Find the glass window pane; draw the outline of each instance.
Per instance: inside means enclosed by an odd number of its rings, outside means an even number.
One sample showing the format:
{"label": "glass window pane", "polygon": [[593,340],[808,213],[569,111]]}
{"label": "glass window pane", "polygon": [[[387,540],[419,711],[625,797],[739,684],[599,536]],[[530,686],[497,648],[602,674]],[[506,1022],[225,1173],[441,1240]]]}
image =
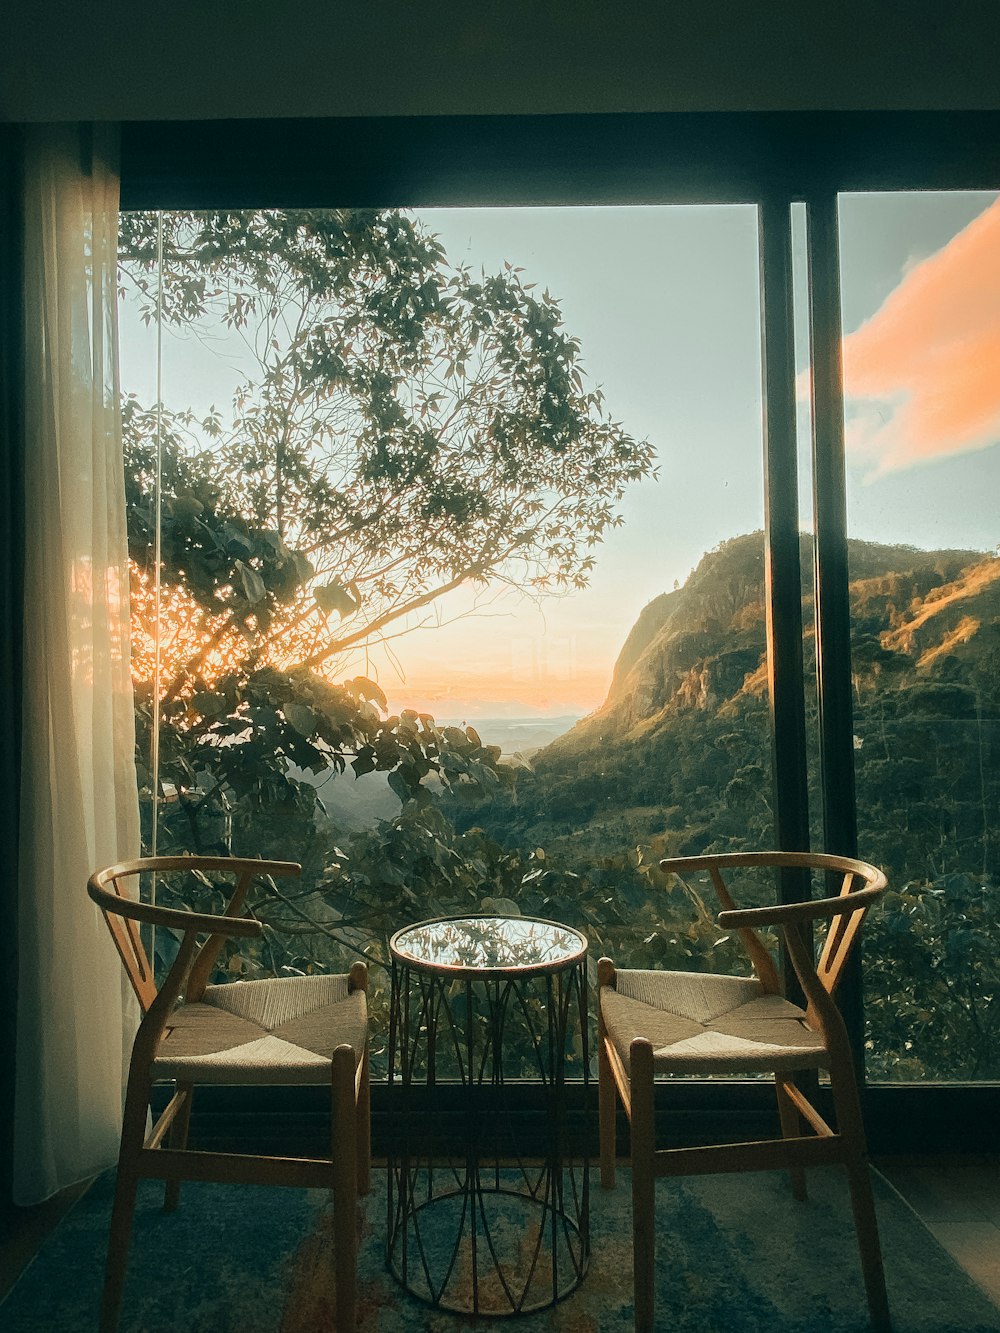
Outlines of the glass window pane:
{"label": "glass window pane", "polygon": [[884,906],[866,932],[865,992],[869,1077],[897,1080],[980,1080],[1000,1077],[1000,1054],[994,1010],[1000,977],[996,966],[1000,712],[1000,562],[998,558],[1000,467],[1000,203],[992,193],[843,196],[841,220],[856,769],[861,855],[886,867],[891,887]]}
{"label": "glass window pane", "polygon": [[[566,920],[624,965],[745,969],[737,943],[717,931],[712,893],[662,876],[658,857],[773,843],[764,620],[761,370],[756,209],[709,207],[124,215],[122,336],[140,742],[146,754],[155,695],[160,719],[158,851],[229,851],[302,860],[302,881],[262,895],[254,906],[271,927],[261,947],[224,956],[229,975],[341,967],[360,951],[380,962],[393,929],[427,916],[497,909]],[[162,477],[160,615],[155,617],[154,486],[157,458]],[[158,356],[163,408],[155,412]]]}

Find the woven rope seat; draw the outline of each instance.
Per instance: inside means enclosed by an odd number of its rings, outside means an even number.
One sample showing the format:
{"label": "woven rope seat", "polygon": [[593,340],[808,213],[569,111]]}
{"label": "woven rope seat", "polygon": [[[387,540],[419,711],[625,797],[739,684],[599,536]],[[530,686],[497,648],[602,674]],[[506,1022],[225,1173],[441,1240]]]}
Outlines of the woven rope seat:
{"label": "woven rope seat", "polygon": [[[617,968],[610,957],[598,960],[598,1038],[601,1182],[605,1189],[615,1188],[618,1105],[628,1119],[632,1190],[635,1327],[638,1333],[653,1333],[664,1325],[655,1313],[655,1182],[660,1177],[722,1172],[788,1169],[793,1198],[807,1200],[806,1167],[839,1164],[846,1168],[872,1330],[888,1333],[891,1326],[852,1047],[834,995],[867,912],[887,888],[885,873],[867,862],[824,852],[738,852],[662,859],[659,868],[687,886],[687,876],[708,876],[720,907],[718,926],[739,938],[753,971],[750,976]],[[781,1138],[657,1148],[657,1108],[670,1106],[669,1081],[654,1087],[656,1075],[770,1075],[774,1078]],[[726,877],[756,874],[770,880],[779,901],[749,908],[738,908]],[[827,1070],[836,1129],[809,1099],[817,1068]],[[786,997],[785,976],[793,974],[808,1006],[802,1009]],[[781,970],[770,950],[776,932],[789,967]],[[826,926],[814,935],[816,921]]]}
{"label": "woven rope seat", "polygon": [[367,1027],[366,993],[359,989],[351,990],[347,975],[314,976],[258,980],[207,986],[200,1001],[181,1005],[168,1020],[153,1066],[154,1077],[201,1083],[241,1083],[324,1084],[330,1082],[332,1051],[340,1044],[349,1044],[360,1057],[364,1053]]}
{"label": "woven rope seat", "polygon": [[602,987],[601,1002],[608,1039],[612,1041],[625,1068],[629,1069],[631,1041],[640,1037],[651,1041],[655,1073],[705,1075],[735,1072],[768,1072],[827,1067],[828,1059],[822,1035],[805,1025],[805,1012],[779,995],[765,993],[758,979],[709,974],[637,971],[616,968],[616,988]]}
{"label": "woven rope seat", "polygon": [[[245,906],[251,882],[299,875],[298,863],[223,856],[182,855],[140,858],[99,869],[89,878],[87,891],[102,913],[142,1012],[130,1059],[101,1314],[101,1333],[118,1333],[138,1181],[143,1177],[164,1180],[164,1211],[178,1208],[182,1181],[248,1183],[332,1190],[336,1327],[346,1330],[357,1327],[357,1196],[369,1190],[370,1144],[370,1078],[367,1030],[367,967],[359,960],[343,975],[287,976],[209,985],[227,940],[260,940],[264,926]],[[256,1086],[327,1085],[330,1097],[329,1152],[314,1156],[190,1149],[188,1139],[195,1089],[203,1084]],[[144,901],[137,891],[142,876],[194,876],[197,885],[223,891],[228,900],[222,915]],[[177,943],[175,955],[159,985],[139,929],[142,924],[170,932]],[[173,1094],[148,1126],[154,1083],[173,1083]]]}

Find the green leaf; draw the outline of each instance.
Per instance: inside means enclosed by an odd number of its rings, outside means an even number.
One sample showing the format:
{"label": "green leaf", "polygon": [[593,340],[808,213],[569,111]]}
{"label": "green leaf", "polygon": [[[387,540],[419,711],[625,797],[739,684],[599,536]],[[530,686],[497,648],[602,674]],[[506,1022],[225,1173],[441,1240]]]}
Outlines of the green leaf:
{"label": "green leaf", "polygon": [[521,915],[520,908],[514,900],[506,897],[485,897],[480,904],[480,909],[483,913],[517,917]]}
{"label": "green leaf", "polygon": [[244,595],[251,605],[257,605],[266,598],[266,587],[260,574],[242,561],[237,561],[235,567],[240,577]]}
{"label": "green leaf", "polygon": [[291,702],[283,705],[283,711],[286,719],[296,732],[308,740],[317,730],[318,719],[312,708],[299,703]]}
{"label": "green leaf", "polygon": [[260,541],[269,547],[279,559],[283,560],[289,558],[290,553],[285,543],[278,532],[270,530],[264,530],[259,535]]}
{"label": "green leaf", "polygon": [[191,700],[193,707],[204,717],[208,719],[226,715],[230,710],[226,698],[217,693],[209,691],[195,693]]}
{"label": "green leaf", "polygon": [[174,517],[188,519],[196,518],[204,512],[204,506],[194,495],[179,495],[169,502],[169,508]]}
{"label": "green leaf", "polygon": [[311,563],[305,555],[301,551],[296,551],[291,554],[294,566],[299,582],[303,583],[312,577],[315,572]]}
{"label": "green leaf", "polygon": [[351,685],[356,695],[364,700],[374,702],[384,711],[387,706],[387,699],[381,688],[367,677],[359,676],[352,679]]}
{"label": "green leaf", "polygon": [[400,769],[396,769],[388,774],[388,784],[390,788],[404,804],[413,796],[413,787]]}
{"label": "green leaf", "polygon": [[[231,521],[225,523],[222,528],[222,534],[226,542],[226,548],[232,555],[239,551],[250,556],[255,546],[245,530],[246,524],[240,521],[235,522]],[[237,562],[238,567],[241,562]]]}
{"label": "green leaf", "polygon": [[343,618],[358,609],[359,602],[338,579],[329,584],[317,586],[313,591],[316,602],[325,615],[336,613]]}

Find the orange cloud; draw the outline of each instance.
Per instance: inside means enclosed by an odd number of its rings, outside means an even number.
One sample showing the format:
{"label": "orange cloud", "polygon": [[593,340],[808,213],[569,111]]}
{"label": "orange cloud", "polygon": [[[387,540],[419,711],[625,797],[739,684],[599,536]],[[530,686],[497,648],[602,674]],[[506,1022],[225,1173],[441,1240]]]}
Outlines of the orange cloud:
{"label": "orange cloud", "polygon": [[999,199],[940,250],[914,266],[870,319],[843,340],[845,395],[848,401],[847,448],[870,459],[877,474],[939,457],[984,448],[1000,440],[1000,203]]}

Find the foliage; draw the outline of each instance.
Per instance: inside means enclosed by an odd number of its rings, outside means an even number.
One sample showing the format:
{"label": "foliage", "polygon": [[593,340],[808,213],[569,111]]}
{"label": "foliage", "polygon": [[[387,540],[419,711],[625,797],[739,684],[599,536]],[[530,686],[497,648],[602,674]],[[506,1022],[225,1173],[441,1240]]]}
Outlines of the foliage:
{"label": "foliage", "polygon": [[971,1080],[995,1079],[1000,1069],[1000,969],[995,941],[1000,937],[1000,901],[996,881],[958,872],[927,881],[908,884],[887,893],[885,902],[867,928],[865,943],[865,1002],[869,1025],[868,1068],[871,1077]]}
{"label": "foliage", "polygon": [[[305,772],[342,774],[349,763],[356,778],[371,772],[387,772],[389,784],[401,801],[426,801],[425,779],[432,778],[441,788],[454,789],[467,784],[498,788],[510,780],[510,770],[499,762],[499,748],[483,745],[472,728],[436,727],[431,717],[406,710],[398,716],[384,716],[385,698],[378,686],[361,676],[338,686],[302,669],[289,674],[262,668],[232,672],[188,701],[173,700],[162,709],[159,775],[168,805],[160,846],[206,853],[231,851],[234,844],[252,843],[255,855],[289,854],[288,842],[298,840],[300,856],[315,838],[316,787],[304,779]],[[140,782],[148,787],[152,780],[143,743],[152,717],[148,693],[138,695]]]}
{"label": "foliage", "polygon": [[[649,604],[623,650],[607,705],[515,773],[472,729],[442,727],[413,711],[390,717],[379,685],[345,668],[352,653],[410,629],[449,591],[465,583],[509,582],[539,594],[581,586],[626,484],[650,472],[651,452],[606,415],[599,390],[585,387],[577,341],[563,331],[557,304],[511,269],[490,277],[449,265],[436,239],[396,211],[167,214],[161,291],[154,217],[125,215],[122,277],[150,318],[157,301],[177,331],[241,339],[250,363],[225,414],[123,404],[141,766],[153,727],[155,480],[161,480],[161,615],[171,632],[160,648],[166,684],[160,706],[161,850],[232,851],[302,860],[303,880],[269,886],[250,904],[267,926],[260,945],[225,950],[219,967],[232,975],[339,968],[355,954],[383,964],[392,930],[429,915],[498,910],[545,916],[586,930],[592,947],[635,965],[730,971],[745,965],[736,941],[717,931],[711,898],[655,869],[659,856],[761,847],[773,843],[761,534],[744,535],[707,554],[684,585]],[[1000,872],[1000,604],[997,562],[970,553],[850,543],[859,842],[865,856],[889,869],[891,890],[865,935],[869,1068],[879,1078],[997,1078],[997,878]],[[317,801],[317,783],[383,773],[401,804],[398,815],[360,833],[342,830]],[[187,902],[218,911],[221,891],[206,879]],[[809,589],[803,586],[807,672],[814,668]],[[385,1007],[385,974],[374,973],[373,1010]],[[816,846],[820,799],[811,791]]]}
{"label": "foliage", "polygon": [[500,275],[479,275],[449,264],[439,242],[413,219],[395,210],[163,214],[162,269],[158,266],[157,214],[125,214],[120,241],[122,281],[149,320],[161,301],[164,319],[186,336],[229,339],[247,361],[226,414],[214,409],[200,421],[188,411],[157,413],[130,401],[125,414],[131,553],[140,570],[151,570],[153,555],[153,477],[157,426],[164,428],[161,578],[174,591],[171,616],[179,626],[168,697],[192,691],[221,658],[340,671],[345,656],[414,624],[439,598],[464,584],[506,582],[539,593],[584,586],[604,532],[621,521],[614,507],[628,484],[651,472],[652,451],[606,415],[601,390],[585,385],[578,341],[564,331],[557,301],[537,292],[508,264]]}
{"label": "foliage", "polygon": [[613,508],[626,483],[649,472],[651,452],[605,416],[600,391],[585,387],[577,342],[562,330],[558,306],[548,293],[537,297],[514,269],[480,279],[449,265],[439,243],[403,213],[322,211],[164,214],[162,239],[155,214],[124,214],[120,242],[122,281],[149,320],[159,305],[167,323],[194,337],[230,330],[249,350],[250,368],[237,385],[228,417],[214,410],[204,419],[126,399],[123,413],[130,552],[134,563],[135,664],[140,694],[140,757],[147,755],[156,612],[151,585],[159,517],[163,670],[161,779],[180,807],[165,820],[180,845],[200,849],[232,839],[219,829],[232,824],[264,831],[267,817],[309,828],[316,799],[295,771],[388,771],[394,792],[407,800],[430,774],[442,784],[503,782],[498,752],[459,732],[438,730],[427,717],[381,718],[385,695],[364,676],[338,687],[327,681],[349,650],[375,642],[451,589],[469,581],[508,580],[542,591],[585,582],[599,538],[618,520]]}
{"label": "foliage", "polygon": [[[270,925],[261,952],[226,950],[222,969],[247,973],[264,966],[304,971],[330,966],[352,950],[384,960],[386,930],[421,904],[465,902],[476,874],[449,845],[432,792],[501,791],[512,773],[471,728],[442,727],[410,710],[388,717],[383,690],[364,674],[334,684],[355,655],[414,627],[438,600],[464,584],[510,583],[539,596],[584,585],[626,485],[650,473],[652,453],[606,414],[601,391],[585,383],[578,341],[563,330],[559,305],[509,265],[493,276],[450,265],[437,239],[399,211],[302,212],[125,214],[120,239],[122,285],[148,321],[158,314],[179,334],[241,351],[242,365],[229,407],[204,414],[125,398],[123,412],[140,782],[151,793],[151,740],[158,729],[159,850],[231,851],[301,860],[304,880],[290,892],[276,885],[254,907]],[[344,777],[383,773],[403,808],[399,820],[352,847],[350,871],[343,871],[337,830],[316,797],[320,782]],[[209,879],[199,889],[210,900],[219,894]],[[517,876],[498,863],[498,883]]]}
{"label": "foliage", "polygon": [[[930,552],[850,542],[852,585],[854,717],[859,844],[864,857],[887,868],[891,892],[865,933],[869,1062],[873,1076],[885,1078],[996,1078],[1000,1071],[993,1019],[1000,977],[996,963],[996,888],[1000,865],[1000,562],[968,552]],[[761,534],[737,538],[705,557],[686,584],[643,612],[638,639],[626,644],[607,705],[532,760],[486,810],[454,808],[459,825],[473,819],[515,844],[540,844],[575,868],[628,846],[645,845],[650,857],[766,847],[773,844],[768,703],[760,685],[766,634],[760,586]],[[815,757],[810,772],[813,846],[822,846],[821,803]],[[809,593],[805,591],[806,671],[814,670]],[[628,957],[643,952],[636,934],[621,943]],[[817,734],[814,692],[810,706],[810,735]],[[710,954],[693,960],[698,967],[713,966]]]}

